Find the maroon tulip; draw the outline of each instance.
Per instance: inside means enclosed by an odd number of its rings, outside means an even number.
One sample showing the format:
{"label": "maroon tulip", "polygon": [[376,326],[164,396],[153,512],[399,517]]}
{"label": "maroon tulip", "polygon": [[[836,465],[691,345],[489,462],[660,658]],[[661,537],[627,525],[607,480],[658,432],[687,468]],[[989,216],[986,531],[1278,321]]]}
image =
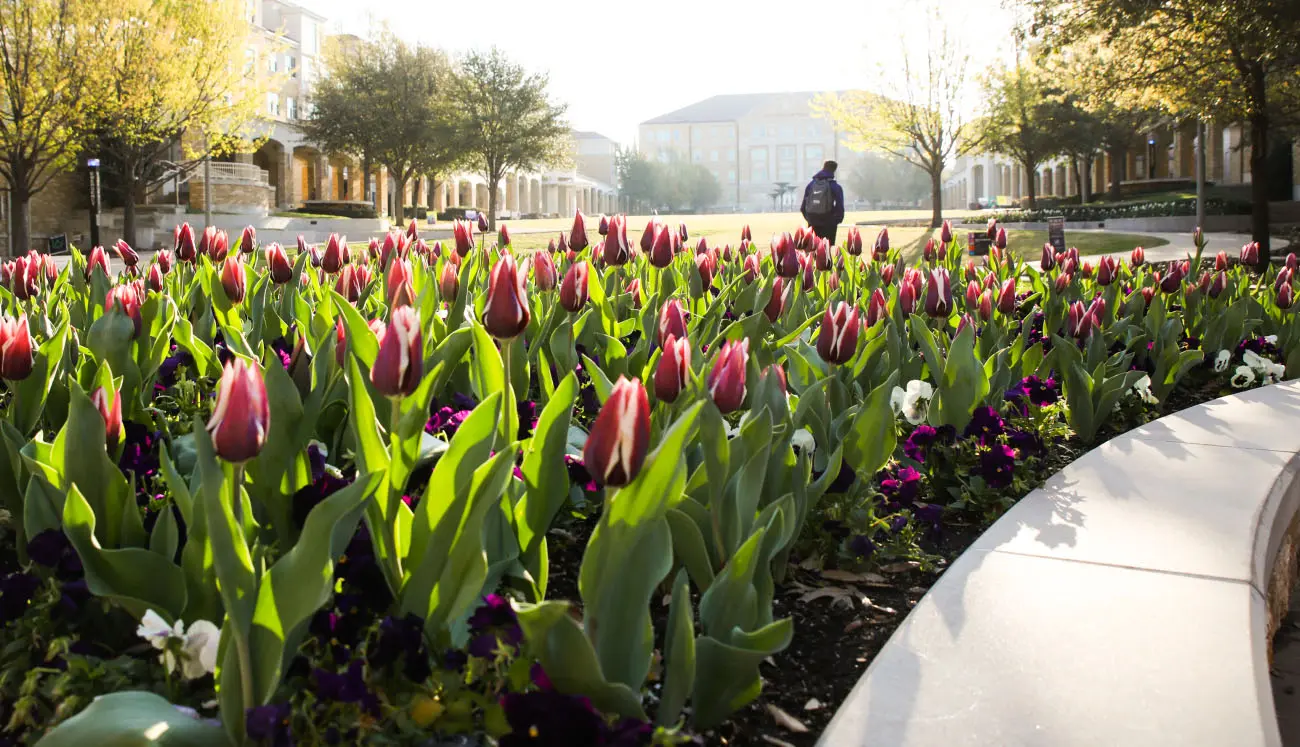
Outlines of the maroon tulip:
{"label": "maroon tulip", "polygon": [[1072,275],[1067,272],[1063,272],[1056,277],[1054,284],[1055,291],[1058,293],[1064,293],[1072,281]]}
{"label": "maroon tulip", "polygon": [[558,237],[558,243],[555,243],[553,253],[557,252],[560,253],[566,253],[569,251],[567,235],[562,232]]}
{"label": "maroon tulip", "polygon": [[480,211],[477,217],[477,226],[480,233],[486,233],[489,226],[489,222],[484,212]]}
{"label": "maroon tulip", "polygon": [[882,283],[887,286],[892,284],[894,280],[895,269],[895,265],[883,265],[880,269],[880,275]]}
{"label": "maroon tulip", "polygon": [[115,390],[109,391],[102,387],[98,387],[91,393],[91,401],[99,412],[105,423],[106,446],[110,450],[114,449],[120,440],[123,428],[122,419],[122,402],[120,392]]}
{"label": "maroon tulip", "polygon": [[39,283],[40,277],[38,264],[30,257],[19,257],[15,260],[7,264],[9,277],[7,284],[19,300],[28,300],[36,296],[39,292]]}
{"label": "maroon tulip", "polygon": [[817,241],[817,245],[813,253],[817,270],[822,272],[829,271],[833,265],[829,242],[823,239]]}
{"label": "maroon tulip", "polygon": [[941,234],[940,238],[942,243],[946,245],[951,243],[953,239],[953,231],[951,223],[949,220],[944,220],[941,229]]}
{"label": "maroon tulip", "polygon": [[761,271],[757,255],[750,255],[745,257],[743,264],[743,271],[746,284],[751,284]]}
{"label": "maroon tulip", "polygon": [[1086,309],[1081,301],[1077,301],[1069,306],[1067,314],[1067,323],[1066,330],[1068,334],[1076,339],[1083,339],[1091,333],[1092,329],[1091,322]]}
{"label": "maroon tulip", "polygon": [[124,314],[131,320],[133,327],[133,339],[138,338],[142,332],[141,300],[134,285],[127,284],[116,286],[111,289],[106,298],[105,310],[106,314],[116,308]]}
{"label": "maroon tulip", "polygon": [[345,263],[343,258],[340,237],[336,233],[331,233],[327,242],[326,248],[321,259],[321,267],[327,274],[335,274],[341,271]]}
{"label": "maroon tulip", "polygon": [[814,273],[815,265],[815,261],[810,255],[804,254],[800,254],[799,259],[801,267],[801,275],[802,279],[801,286],[802,290],[806,293],[812,291],[816,286],[816,281]]}
{"label": "maroon tulip", "polygon": [[970,281],[967,286],[965,293],[965,298],[967,307],[973,309],[978,305],[978,301],[982,286],[976,281]]}
{"label": "maroon tulip", "polygon": [[114,251],[126,267],[133,268],[138,264],[139,256],[137,252],[133,249],[124,240],[119,239],[114,246]]}
{"label": "maroon tulip", "polygon": [[992,241],[996,238],[996,233],[998,228],[998,224],[996,218],[990,218],[987,223],[986,232],[987,237]]}
{"label": "maroon tulip", "polygon": [[362,287],[357,276],[355,267],[351,265],[344,265],[336,280],[335,287],[335,291],[341,295],[350,303],[355,305],[359,299]]}
{"label": "maroon tulip", "polygon": [[1149,308],[1155,295],[1155,288],[1151,286],[1140,288],[1140,293],[1144,299],[1146,308]]}
{"label": "maroon tulip", "polygon": [[148,275],[148,287],[155,292],[161,293],[164,287],[163,274],[158,264],[154,263],[150,267]]}
{"label": "maroon tulip", "polygon": [[[652,237],[648,254],[648,258],[651,264],[658,268],[666,268],[670,266],[674,257],[672,234],[665,228],[657,228]],[[643,235],[643,246],[645,240]]]}
{"label": "maroon tulip", "polygon": [[244,267],[238,255],[232,255],[224,262],[221,274],[221,285],[227,297],[232,304],[239,304],[244,300],[246,293],[246,276]]}
{"label": "maroon tulip", "polygon": [[413,301],[413,270],[410,260],[398,259],[391,265],[387,278],[386,292],[390,308],[396,308],[402,306],[409,306]]}
{"label": "maroon tulip", "polygon": [[819,355],[826,363],[834,365],[842,365],[851,360],[856,351],[861,321],[858,309],[840,301],[834,307],[828,306],[825,312],[820,327],[816,347]]}
{"label": "maroon tulip", "polygon": [[785,305],[785,295],[784,290],[785,282],[785,278],[777,277],[774,282],[770,298],[764,308],[764,313],[769,322],[774,324],[780,318],[784,311]]}
{"label": "maroon tulip", "polygon": [[418,238],[418,226],[416,218],[412,218],[409,222],[406,231],[404,235],[409,239],[413,241]]}
{"label": "maroon tulip", "polygon": [[303,253],[308,252],[308,245],[303,235],[299,234],[296,238],[297,251],[299,254]]}
{"label": "maroon tulip", "polygon": [[35,344],[31,337],[26,315],[22,314],[16,319],[0,315],[0,378],[9,381],[19,381],[27,378],[33,369]]}
{"label": "maroon tulip", "polygon": [[565,310],[571,313],[578,313],[587,302],[589,295],[589,280],[590,266],[588,262],[584,261],[571,265],[560,285],[560,303]]}
{"label": "maroon tulip", "polygon": [[1142,266],[1145,262],[1145,253],[1143,247],[1139,246],[1132,250],[1130,257],[1130,265],[1134,268]]}
{"label": "maroon tulip", "polygon": [[992,318],[994,306],[994,293],[990,290],[984,290],[978,299],[977,312],[981,320],[988,322]]}
{"label": "maroon tulip", "polygon": [[647,255],[651,254],[659,228],[655,221],[651,220],[646,224],[639,242],[642,253]]}
{"label": "maroon tulip", "polygon": [[381,270],[386,269],[389,263],[396,253],[397,249],[397,245],[396,232],[390,230],[386,235],[382,244],[372,238],[370,244],[375,249],[369,249],[372,253],[377,252]]}
{"label": "maroon tulip", "polygon": [[1003,227],[999,227],[994,240],[994,245],[999,249],[1006,249],[1007,245],[1007,235],[1005,230]]}
{"label": "maroon tulip", "polygon": [[204,232],[198,249],[200,254],[206,254],[213,263],[218,263],[224,261],[228,253],[229,248],[228,235],[224,230],[209,226]]}
{"label": "maroon tulip", "polygon": [[633,278],[625,288],[625,292],[632,296],[632,304],[634,309],[640,309],[644,300],[642,290],[641,282],[639,278]]}
{"label": "maroon tulip", "polygon": [[557,286],[557,270],[551,256],[544,252],[538,252],[532,256],[532,262],[534,273],[534,280],[538,289],[542,291],[551,291]]}
{"label": "maroon tulip", "polygon": [[786,374],[783,368],[778,364],[771,364],[763,372],[763,378],[774,377],[777,384],[783,394],[788,394],[788,387]]}
{"label": "maroon tulip", "polygon": [[1184,275],[1180,264],[1175,262],[1170,265],[1168,271],[1162,276],[1158,276],[1160,288],[1164,293],[1173,293],[1181,289],[1184,278]]}
{"label": "maroon tulip", "polygon": [[173,266],[174,261],[172,252],[167,250],[160,250],[155,255],[154,260],[160,267],[163,274],[165,275],[170,273]]}
{"label": "maroon tulip", "polygon": [[175,228],[174,237],[174,249],[177,259],[184,262],[192,262],[196,260],[197,252],[195,239],[193,230],[188,223],[183,223]]}
{"label": "maroon tulip", "polygon": [[1287,255],[1284,262],[1285,266],[1294,272],[1300,269],[1300,258],[1297,258],[1296,252],[1292,252]]}
{"label": "maroon tulip", "polygon": [[1226,271],[1229,266],[1229,258],[1226,251],[1221,250],[1216,254],[1215,261],[1215,271]]}
{"label": "maroon tulip", "polygon": [[706,380],[707,388],[715,404],[724,415],[740,408],[746,395],[746,372],[748,361],[749,340],[746,338],[739,341],[729,341],[724,344]]}
{"label": "maroon tulip", "polygon": [[663,350],[654,375],[654,385],[655,395],[658,400],[669,403],[675,402],[685,387],[688,380],[690,369],[691,350],[689,340],[685,338],[677,338],[670,335],[662,346]]}
{"label": "maroon tulip", "polygon": [[903,315],[911,315],[915,310],[917,301],[922,293],[922,277],[920,271],[913,268],[905,271],[900,285],[899,298],[899,308]]}
{"label": "maroon tulip", "polygon": [[453,224],[453,235],[457,254],[463,258],[469,255],[475,246],[475,242],[473,236],[473,227],[468,221],[456,220]]}
{"label": "maroon tulip", "polygon": [[1277,304],[1279,308],[1285,310],[1291,308],[1294,302],[1294,287],[1288,283],[1277,290]]}
{"label": "maroon tulip", "polygon": [[336,320],[336,343],[334,351],[335,355],[335,359],[339,367],[342,368],[346,365],[346,354],[347,350],[345,329],[341,315]]}
{"label": "maroon tulip", "polygon": [[1207,293],[1212,281],[1212,277],[1210,272],[1207,271],[1202,273],[1196,285],[1198,290],[1202,293]]}
{"label": "maroon tulip", "polygon": [[598,222],[597,233],[602,237],[607,235],[609,230],[609,220],[606,215],[602,214]]}
{"label": "maroon tulip", "polygon": [[1045,273],[1050,271],[1055,268],[1057,263],[1055,254],[1050,243],[1045,243],[1042,249],[1040,261],[1040,270]]}
{"label": "maroon tulip", "polygon": [[400,306],[393,310],[389,322],[380,337],[379,351],[370,372],[371,381],[377,391],[387,397],[399,398],[408,396],[416,390],[423,375],[423,348],[419,317],[410,306]]}
{"label": "maroon tulip", "polygon": [[928,239],[923,251],[923,259],[925,262],[933,264],[937,258],[937,243],[933,237]]}
{"label": "maroon tulip", "polygon": [[1005,315],[1011,315],[1015,313],[1017,307],[1016,292],[1016,278],[1009,278],[1002,284],[998,298],[997,308],[999,312]]}
{"label": "maroon tulip", "polygon": [[800,272],[800,257],[794,241],[788,232],[775,240],[772,250],[772,254],[777,276],[790,278],[797,277]]}
{"label": "maroon tulip", "polygon": [[1294,272],[1291,268],[1285,266],[1280,269],[1275,279],[1274,284],[1275,290],[1280,290],[1283,285],[1291,285]]}
{"label": "maroon tulip", "polygon": [[697,254],[694,258],[696,267],[701,281],[702,286],[706,291],[712,286],[715,269],[715,265],[711,255],[707,254]]}
{"label": "maroon tulip", "polygon": [[745,224],[742,228],[741,233],[741,237],[742,241],[747,241],[752,242],[752,233],[749,224]]}
{"label": "maroon tulip", "polygon": [[443,266],[440,278],[439,289],[443,300],[449,303],[453,303],[456,299],[458,288],[458,276],[452,262],[447,262]]}
{"label": "maroon tulip", "polygon": [[876,259],[884,259],[890,248],[890,242],[888,228],[884,227],[878,234],[873,247],[873,252]]}
{"label": "maroon tulip", "polygon": [[625,219],[620,216],[615,216],[608,221],[607,230],[602,246],[602,259],[608,266],[620,266],[628,262],[631,256]]}
{"label": "maroon tulip", "polygon": [[379,241],[372,236],[367,243],[366,256],[366,262],[372,262],[376,260],[381,260],[381,269],[385,269],[382,261],[383,257],[382,250]]}
{"label": "maroon tulip", "polygon": [[1118,262],[1115,258],[1108,256],[1104,256],[1098,261],[1097,274],[1097,283],[1103,286],[1107,286],[1113,283],[1118,276],[1119,268]]}
{"label": "maroon tulip", "polygon": [[88,256],[85,271],[85,276],[88,282],[91,278],[96,267],[101,269],[106,277],[110,276],[109,263],[103,246],[94,246]]}
{"label": "maroon tulip", "polygon": [[658,325],[658,338],[661,342],[665,341],[670,337],[676,337],[683,340],[688,337],[687,330],[686,313],[679,299],[671,298],[661,307]]}
{"label": "maroon tulip", "polygon": [[1242,247],[1240,255],[1240,262],[1245,265],[1252,266],[1259,264],[1260,256],[1260,246],[1258,242],[1249,242]]}
{"label": "maroon tulip", "polygon": [[229,462],[242,463],[257,456],[263,448],[269,428],[270,413],[265,383],[259,370],[239,356],[225,366],[213,412],[205,428],[211,436],[217,456]]}
{"label": "maroon tulip", "polygon": [[852,256],[860,256],[863,249],[863,242],[860,231],[856,226],[851,226],[848,230],[845,246],[845,251]]}
{"label": "maroon tulip", "polygon": [[871,295],[868,304],[865,319],[865,325],[868,329],[873,327],[888,316],[887,301],[885,294],[880,288],[876,288]]}
{"label": "maroon tulip", "polygon": [[239,248],[241,254],[249,255],[253,254],[256,248],[256,232],[253,226],[250,225],[245,227],[241,233]]}
{"label": "maroon tulip", "polygon": [[278,285],[282,285],[291,281],[293,276],[293,269],[283,248],[277,243],[272,242],[265,250],[265,257],[272,282]]}
{"label": "maroon tulip", "polygon": [[689,236],[686,224],[683,222],[679,223],[678,232],[679,239],[682,244],[684,244],[689,241]]}
{"label": "maroon tulip", "polygon": [[702,254],[707,254],[710,249],[707,243],[707,238],[701,237],[696,247],[695,252],[697,255]]}
{"label": "maroon tulip", "polygon": [[947,269],[939,268],[930,272],[930,277],[926,292],[925,310],[932,317],[948,317],[952,310],[952,296],[950,279]]}
{"label": "maroon tulip", "polygon": [[1219,271],[1212,279],[1207,292],[1211,298],[1218,298],[1227,287],[1227,280],[1225,271]]}
{"label": "maroon tulip", "polygon": [[502,223],[498,228],[498,245],[502,247],[508,247],[511,243],[509,232],[505,223]]}
{"label": "maroon tulip", "polygon": [[588,246],[588,239],[585,224],[585,218],[580,210],[575,212],[575,216],[569,238],[568,245],[574,252],[580,252]]}
{"label": "maroon tulip", "polygon": [[498,339],[512,339],[522,333],[529,323],[531,315],[523,282],[523,278],[512,255],[506,254],[493,267],[490,275],[488,291],[483,314],[483,323],[488,332]]}
{"label": "maroon tulip", "polygon": [[611,487],[621,487],[633,481],[640,472],[646,456],[650,434],[650,411],[647,393],[642,382],[620,376],[592,425],[583,450],[583,462],[588,472],[599,485]]}

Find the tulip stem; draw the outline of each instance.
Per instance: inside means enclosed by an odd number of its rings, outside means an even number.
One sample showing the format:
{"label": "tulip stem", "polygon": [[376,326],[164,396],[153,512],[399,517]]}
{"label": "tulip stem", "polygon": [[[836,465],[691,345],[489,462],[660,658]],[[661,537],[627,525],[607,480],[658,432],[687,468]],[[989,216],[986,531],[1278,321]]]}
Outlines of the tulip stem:
{"label": "tulip stem", "polygon": [[514,340],[504,338],[501,342],[501,348],[504,372],[504,386],[502,408],[499,414],[497,432],[504,437],[500,448],[505,448],[511,441],[512,435],[509,431],[509,418],[510,408],[515,407],[514,400],[515,400],[511,378],[512,369],[511,362],[511,352]]}
{"label": "tulip stem", "polygon": [[[387,522],[389,533],[389,537],[396,579],[400,582],[404,577],[402,565],[402,557],[399,544],[401,495],[391,496],[397,500],[391,500]],[[398,431],[401,415],[400,398],[391,398],[389,433],[391,448],[395,452],[401,449],[401,442]]]}

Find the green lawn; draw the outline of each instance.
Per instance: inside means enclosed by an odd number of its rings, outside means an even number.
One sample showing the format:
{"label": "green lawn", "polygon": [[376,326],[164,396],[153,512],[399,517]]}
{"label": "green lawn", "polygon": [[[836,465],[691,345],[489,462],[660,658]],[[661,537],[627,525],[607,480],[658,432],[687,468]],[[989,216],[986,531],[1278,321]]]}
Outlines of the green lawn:
{"label": "green lawn", "polygon": [[[1129,251],[1138,246],[1148,248],[1166,245],[1168,240],[1148,235],[1114,233],[1072,232],[1066,231],[1066,246],[1078,248],[1080,255],[1095,255]],[[1029,231],[1016,230],[1008,232],[1008,247],[1014,251],[1029,259],[1039,259],[1042,247],[1047,240],[1046,231]]]}

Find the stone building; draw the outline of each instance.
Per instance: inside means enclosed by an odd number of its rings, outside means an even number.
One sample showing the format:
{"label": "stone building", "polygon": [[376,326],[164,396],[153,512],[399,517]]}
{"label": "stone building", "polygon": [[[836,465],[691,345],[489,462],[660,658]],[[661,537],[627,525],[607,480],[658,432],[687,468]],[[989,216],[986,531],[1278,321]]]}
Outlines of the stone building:
{"label": "stone building", "polygon": [[706,167],[720,183],[722,195],[716,208],[750,211],[773,209],[775,192],[783,186],[801,188],[826,160],[840,160],[840,137],[830,122],[813,114],[811,104],[817,92],[718,95],[648,120],[639,125],[639,148],[647,157],[664,162],[680,159]]}

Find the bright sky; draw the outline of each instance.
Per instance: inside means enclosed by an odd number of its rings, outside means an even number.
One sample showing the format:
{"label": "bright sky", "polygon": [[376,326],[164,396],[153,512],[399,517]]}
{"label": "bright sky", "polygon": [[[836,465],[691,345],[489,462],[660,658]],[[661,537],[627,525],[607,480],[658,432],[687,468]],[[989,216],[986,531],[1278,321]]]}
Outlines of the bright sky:
{"label": "bright sky", "polygon": [[630,146],[640,122],[717,94],[856,89],[885,90],[881,76],[896,75],[898,49],[923,28],[927,7],[936,5],[950,29],[956,31],[971,58],[971,88],[978,70],[1011,53],[1010,29],[1014,15],[1002,7],[1002,0],[829,0],[793,2],[718,0],[569,0],[565,1],[497,0],[476,5],[415,2],[408,0],[296,0],[330,19],[329,30],[365,34],[374,22],[384,21],[405,38],[457,52],[496,45],[529,69],[549,73],[553,98],[569,104],[568,115],[573,128],[597,131]]}

